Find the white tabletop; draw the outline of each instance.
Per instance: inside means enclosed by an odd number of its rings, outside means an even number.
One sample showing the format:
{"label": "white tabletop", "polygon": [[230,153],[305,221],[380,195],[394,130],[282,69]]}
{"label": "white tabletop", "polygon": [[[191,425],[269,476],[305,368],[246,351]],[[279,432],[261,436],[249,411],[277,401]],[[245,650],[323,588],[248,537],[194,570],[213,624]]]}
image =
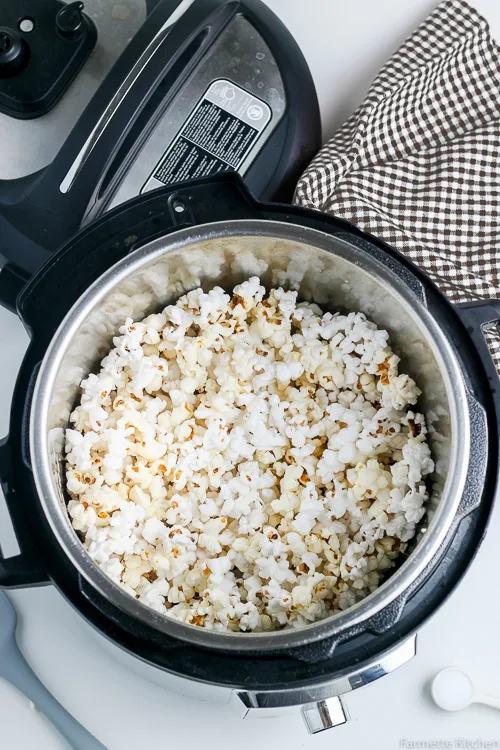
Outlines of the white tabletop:
{"label": "white tabletop", "polygon": [[[54,695],[111,750],[182,747],[250,750],[259,745],[294,750],[332,747],[337,742],[344,748],[387,750],[411,746],[411,742],[452,742],[455,747],[500,747],[500,716],[493,711],[478,706],[450,715],[432,706],[428,696],[428,683],[437,671],[454,664],[467,668],[479,687],[500,696],[500,615],[498,547],[500,539],[500,507],[495,508],[488,535],[462,584],[419,634],[417,658],[397,672],[346,697],[351,720],[348,724],[309,738],[298,714],[266,720],[253,718],[243,724],[228,707],[199,702],[170,693],[136,676],[100,648],[87,625],[52,586],[11,593],[20,617],[19,639],[26,658]],[[322,110],[325,136],[329,136],[362,99],[375,73],[397,46],[435,5],[435,0],[359,0],[347,4],[330,0],[267,0],[269,4],[287,24],[304,51],[316,82]],[[0,117],[0,179],[32,172],[49,161],[91,94],[108,63],[141,21],[143,11],[139,0],[123,2],[131,11],[127,22],[112,20],[112,4],[107,0],[88,0],[87,7],[98,14],[97,22],[109,42],[105,50],[97,48],[67,101],[41,121],[21,123]],[[31,709],[26,699],[0,680],[0,750],[61,750],[67,746],[38,712]],[[0,434],[7,432],[9,404],[15,379],[28,339],[18,319],[0,307]],[[500,5],[497,0],[476,0],[476,5],[488,19],[496,36],[500,39]],[[0,500],[0,538],[4,541],[6,513]]]}

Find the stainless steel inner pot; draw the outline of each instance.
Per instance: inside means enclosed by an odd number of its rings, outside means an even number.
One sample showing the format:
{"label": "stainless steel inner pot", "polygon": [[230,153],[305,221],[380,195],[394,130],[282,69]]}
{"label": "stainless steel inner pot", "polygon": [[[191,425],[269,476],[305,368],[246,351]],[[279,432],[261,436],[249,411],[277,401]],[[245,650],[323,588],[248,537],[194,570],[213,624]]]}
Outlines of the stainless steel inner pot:
{"label": "stainless steel inner pot", "polygon": [[[461,499],[469,463],[470,423],[466,392],[458,361],[445,335],[425,305],[425,292],[403,268],[396,272],[393,260],[372,257],[349,236],[331,235],[292,224],[261,220],[236,220],[180,230],[164,238],[157,239],[130,254],[104,274],[78,299],[54,336],[40,368],[32,404],[30,431],[32,466],[42,505],[55,535],[71,563],[99,593],[123,611],[167,634],[193,643],[215,648],[261,651],[305,645],[367,620],[403,593],[432,560],[451,525]],[[424,393],[418,406],[427,416],[431,448],[436,465],[429,510],[411,553],[376,591],[350,609],[303,628],[269,633],[218,633],[185,624],[147,608],[113,583],[89,557],[69,522],[64,485],[63,431],[79,394],[78,382],[90,372],[97,370],[126,316],[138,319],[169,304],[188,291],[201,285],[206,291],[217,284],[228,289],[255,274],[268,289],[278,285],[299,290],[299,299],[316,301],[324,310],[361,311],[390,333],[392,347],[402,360],[401,369],[413,376]]]}

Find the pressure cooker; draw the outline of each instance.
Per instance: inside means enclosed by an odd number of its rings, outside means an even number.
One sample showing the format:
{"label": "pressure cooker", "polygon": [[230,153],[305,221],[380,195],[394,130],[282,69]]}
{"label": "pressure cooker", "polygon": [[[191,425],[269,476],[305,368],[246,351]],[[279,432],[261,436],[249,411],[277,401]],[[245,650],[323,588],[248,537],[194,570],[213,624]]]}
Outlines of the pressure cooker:
{"label": "pressure cooker", "polygon": [[[341,696],[395,669],[415,654],[415,633],[448,597],[468,568],[485,533],[498,481],[500,402],[498,377],[482,329],[500,319],[499,299],[453,306],[415,265],[380,240],[335,217],[292,206],[256,202],[236,174],[226,173],[155,191],[130,200],[93,221],[67,241],[28,282],[17,299],[17,311],[32,338],[18,378],[13,401],[9,436],[0,445],[0,471],[2,486],[21,550],[18,556],[0,559],[0,585],[6,588],[52,584],[100,634],[129,655],[129,661],[146,663],[158,674],[173,675],[198,687],[206,685],[225,690],[242,714],[301,705],[310,732],[346,721]],[[401,358],[404,370],[417,381],[423,393],[419,407],[427,417],[431,450],[436,465],[427,512],[404,560],[376,591],[352,607],[306,627],[267,633],[219,633],[176,621],[144,606],[111,581],[87,555],[67,516],[62,433],[79,394],[78,382],[97,367],[126,316],[139,318],[164,307],[192,288],[220,286],[228,289],[257,272],[266,288],[280,284],[298,289],[299,299],[315,301],[324,309],[361,311],[390,333],[391,346]]]}

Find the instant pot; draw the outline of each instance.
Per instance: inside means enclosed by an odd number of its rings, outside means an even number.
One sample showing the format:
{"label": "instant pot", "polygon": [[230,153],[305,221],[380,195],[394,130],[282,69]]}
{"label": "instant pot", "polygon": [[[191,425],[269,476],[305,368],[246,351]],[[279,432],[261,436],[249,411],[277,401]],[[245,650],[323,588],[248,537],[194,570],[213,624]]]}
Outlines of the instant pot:
{"label": "instant pot", "polygon": [[[199,695],[207,685],[219,690],[244,714],[301,705],[310,732],[346,721],[341,696],[395,669],[415,654],[415,633],[457,585],[474,556],[483,537],[493,501],[499,464],[498,437],[500,417],[499,380],[481,329],[500,320],[500,300],[452,306],[429,279],[401,254],[342,220],[310,210],[256,201],[236,174],[225,173],[150,192],[122,204],[89,223],[62,246],[29,281],[17,298],[17,311],[32,337],[14,393],[10,433],[0,446],[0,476],[21,551],[19,555],[0,560],[0,585],[7,588],[52,583],[99,633],[128,654],[131,662],[143,661],[158,677],[174,675]],[[257,273],[266,287],[281,285],[299,290],[299,298],[316,301],[323,309],[362,311],[390,333],[392,349],[401,357],[403,371],[415,378],[423,393],[419,407],[426,415],[432,452],[436,465],[428,511],[406,556],[378,590],[349,609],[297,630],[250,634],[216,633],[175,621],[145,607],[109,580],[87,555],[67,516],[63,469],[63,431],[78,394],[78,382],[99,363],[126,316],[141,317],[172,302],[191,288],[221,286],[228,288]]]}
{"label": "instant pot", "polygon": [[[185,694],[232,702],[243,717],[257,711],[264,716],[300,705],[309,731],[316,732],[347,720],[341,696],[394,670],[415,655],[415,633],[455,587],[469,565],[483,537],[493,501],[498,472],[499,382],[481,328],[500,319],[499,300],[452,307],[427,277],[400,254],[342,220],[289,205],[295,183],[321,144],[319,109],[311,76],[299,48],[278,19],[258,0],[159,0],[81,117],[53,163],[35,175],[0,184],[0,252],[9,260],[0,272],[0,301],[18,313],[32,337],[15,389],[9,436],[0,445],[0,478],[21,551],[16,557],[0,558],[0,587],[55,585],[117,655],[150,679]],[[354,607],[298,630],[240,634],[211,632],[169,619],[139,603],[114,584],[88,557],[68,519],[63,474],[63,432],[78,395],[78,382],[100,362],[126,316],[141,317],[168,304],[193,287],[232,286],[255,274],[266,287],[285,285],[325,309],[362,311],[391,334],[391,345],[423,391],[420,407],[426,416],[436,469],[427,513],[405,559],[379,589]]]}

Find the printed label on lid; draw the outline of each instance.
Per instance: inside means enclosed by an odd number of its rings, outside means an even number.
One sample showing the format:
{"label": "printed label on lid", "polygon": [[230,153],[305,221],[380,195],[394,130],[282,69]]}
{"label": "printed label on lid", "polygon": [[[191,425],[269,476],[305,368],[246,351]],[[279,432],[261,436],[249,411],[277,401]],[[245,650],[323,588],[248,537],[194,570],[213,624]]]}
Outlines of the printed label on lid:
{"label": "printed label on lid", "polygon": [[230,170],[238,170],[258,137],[271,119],[271,110],[267,104],[228,80],[220,79],[211,84],[166,151],[143,187],[141,193],[166,185]]}

